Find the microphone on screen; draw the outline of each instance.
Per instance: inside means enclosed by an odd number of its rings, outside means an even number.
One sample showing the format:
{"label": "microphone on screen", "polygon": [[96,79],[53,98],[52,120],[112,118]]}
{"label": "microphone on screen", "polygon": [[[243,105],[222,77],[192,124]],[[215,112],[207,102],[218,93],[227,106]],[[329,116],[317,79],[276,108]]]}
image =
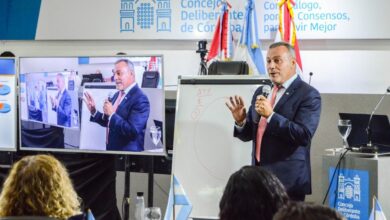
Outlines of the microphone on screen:
{"label": "microphone on screen", "polygon": [[107,100],[112,103],[113,97],[114,97],[114,93],[113,92],[109,92],[108,95]]}

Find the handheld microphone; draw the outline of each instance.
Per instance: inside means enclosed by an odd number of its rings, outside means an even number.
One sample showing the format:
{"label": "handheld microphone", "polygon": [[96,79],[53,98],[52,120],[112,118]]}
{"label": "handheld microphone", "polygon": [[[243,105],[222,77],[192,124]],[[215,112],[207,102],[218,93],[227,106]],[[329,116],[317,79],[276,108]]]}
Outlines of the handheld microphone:
{"label": "handheld microphone", "polygon": [[264,85],[262,88],[262,95],[267,98],[269,95],[271,91],[271,87],[268,85]]}
{"label": "handheld microphone", "polygon": [[110,102],[112,102],[114,94],[113,92],[109,92],[108,95],[107,100]]}
{"label": "handheld microphone", "polygon": [[369,118],[366,130],[367,134],[368,141],[367,146],[368,149],[363,149],[361,150],[369,153],[372,152],[374,153],[377,152],[377,147],[373,146],[372,143],[372,137],[371,124],[372,118],[374,114],[380,105],[384,98],[390,91],[390,85],[386,90],[386,91],[382,96],[377,104],[371,113]]}
{"label": "handheld microphone", "polygon": [[[262,88],[261,95],[267,98],[269,95],[271,91],[271,86],[267,85],[263,85]],[[260,119],[260,118],[259,114],[255,111],[253,111],[255,110],[251,111],[253,121],[255,122],[253,123],[258,123]],[[257,96],[257,97],[258,98],[260,95]]]}

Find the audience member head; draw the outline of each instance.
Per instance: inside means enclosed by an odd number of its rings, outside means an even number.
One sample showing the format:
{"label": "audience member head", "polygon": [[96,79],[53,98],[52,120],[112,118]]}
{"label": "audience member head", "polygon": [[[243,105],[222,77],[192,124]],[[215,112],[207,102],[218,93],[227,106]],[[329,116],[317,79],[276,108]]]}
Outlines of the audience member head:
{"label": "audience member head", "polygon": [[80,204],[76,193],[72,185],[71,181],[65,168],[58,160],[51,156],[47,155],[35,155],[24,157],[13,165],[7,178],[4,183],[2,191],[0,195],[0,217],[13,216],[46,216],[61,219],[66,219],[72,216],[80,213]]}
{"label": "audience member head", "polygon": [[282,184],[274,175],[260,167],[252,166],[244,166],[238,171],[232,174],[229,179],[220,202],[220,211],[219,215],[221,220],[253,219],[260,220],[271,220],[273,216],[277,211],[277,210],[288,202],[288,196]]}
{"label": "audience member head", "polygon": [[10,51],[5,51],[1,53],[0,56],[1,57],[15,57],[15,54]]}
{"label": "audience member head", "polygon": [[345,218],[335,210],[331,208],[326,206],[307,203],[301,202],[292,202],[287,205],[281,208],[274,216],[273,220],[314,220],[312,219],[319,220],[344,220]]}

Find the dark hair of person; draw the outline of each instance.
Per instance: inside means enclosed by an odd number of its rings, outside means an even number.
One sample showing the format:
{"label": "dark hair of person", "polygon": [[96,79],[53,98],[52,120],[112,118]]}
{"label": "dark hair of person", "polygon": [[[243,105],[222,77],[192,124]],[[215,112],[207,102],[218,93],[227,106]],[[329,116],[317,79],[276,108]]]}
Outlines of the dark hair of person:
{"label": "dark hair of person", "polygon": [[331,208],[326,206],[308,203],[300,202],[291,202],[280,209],[274,216],[273,220],[314,220],[344,220],[345,218],[339,213],[335,210]]}
{"label": "dark hair of person", "polygon": [[244,166],[238,171],[231,175],[226,186],[222,197],[219,204],[220,210],[219,216],[221,220],[253,219],[260,220],[271,220],[273,216],[278,210],[281,207],[288,203],[288,196],[283,186],[276,176],[275,176],[261,167],[251,166]]}
{"label": "dark hair of person", "polygon": [[15,54],[10,51],[5,51],[1,53],[0,56],[1,57],[15,57]]}
{"label": "dark hair of person", "polygon": [[287,48],[291,56],[295,59],[296,57],[296,55],[294,47],[290,44],[286,42],[282,41],[278,42],[276,42],[271,44],[269,47],[269,49],[271,49],[282,46]]}

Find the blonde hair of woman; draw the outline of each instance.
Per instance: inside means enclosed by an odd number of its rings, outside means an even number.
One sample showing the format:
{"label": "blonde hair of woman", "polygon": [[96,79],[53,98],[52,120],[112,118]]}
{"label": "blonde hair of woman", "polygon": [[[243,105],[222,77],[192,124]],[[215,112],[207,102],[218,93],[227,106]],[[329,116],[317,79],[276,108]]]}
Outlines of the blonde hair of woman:
{"label": "blonde hair of woman", "polygon": [[2,191],[0,195],[0,217],[11,216],[46,216],[58,219],[66,219],[74,215],[80,214],[80,203],[66,169],[59,161],[52,156],[46,155],[25,156],[13,165],[7,178],[4,183]]}

